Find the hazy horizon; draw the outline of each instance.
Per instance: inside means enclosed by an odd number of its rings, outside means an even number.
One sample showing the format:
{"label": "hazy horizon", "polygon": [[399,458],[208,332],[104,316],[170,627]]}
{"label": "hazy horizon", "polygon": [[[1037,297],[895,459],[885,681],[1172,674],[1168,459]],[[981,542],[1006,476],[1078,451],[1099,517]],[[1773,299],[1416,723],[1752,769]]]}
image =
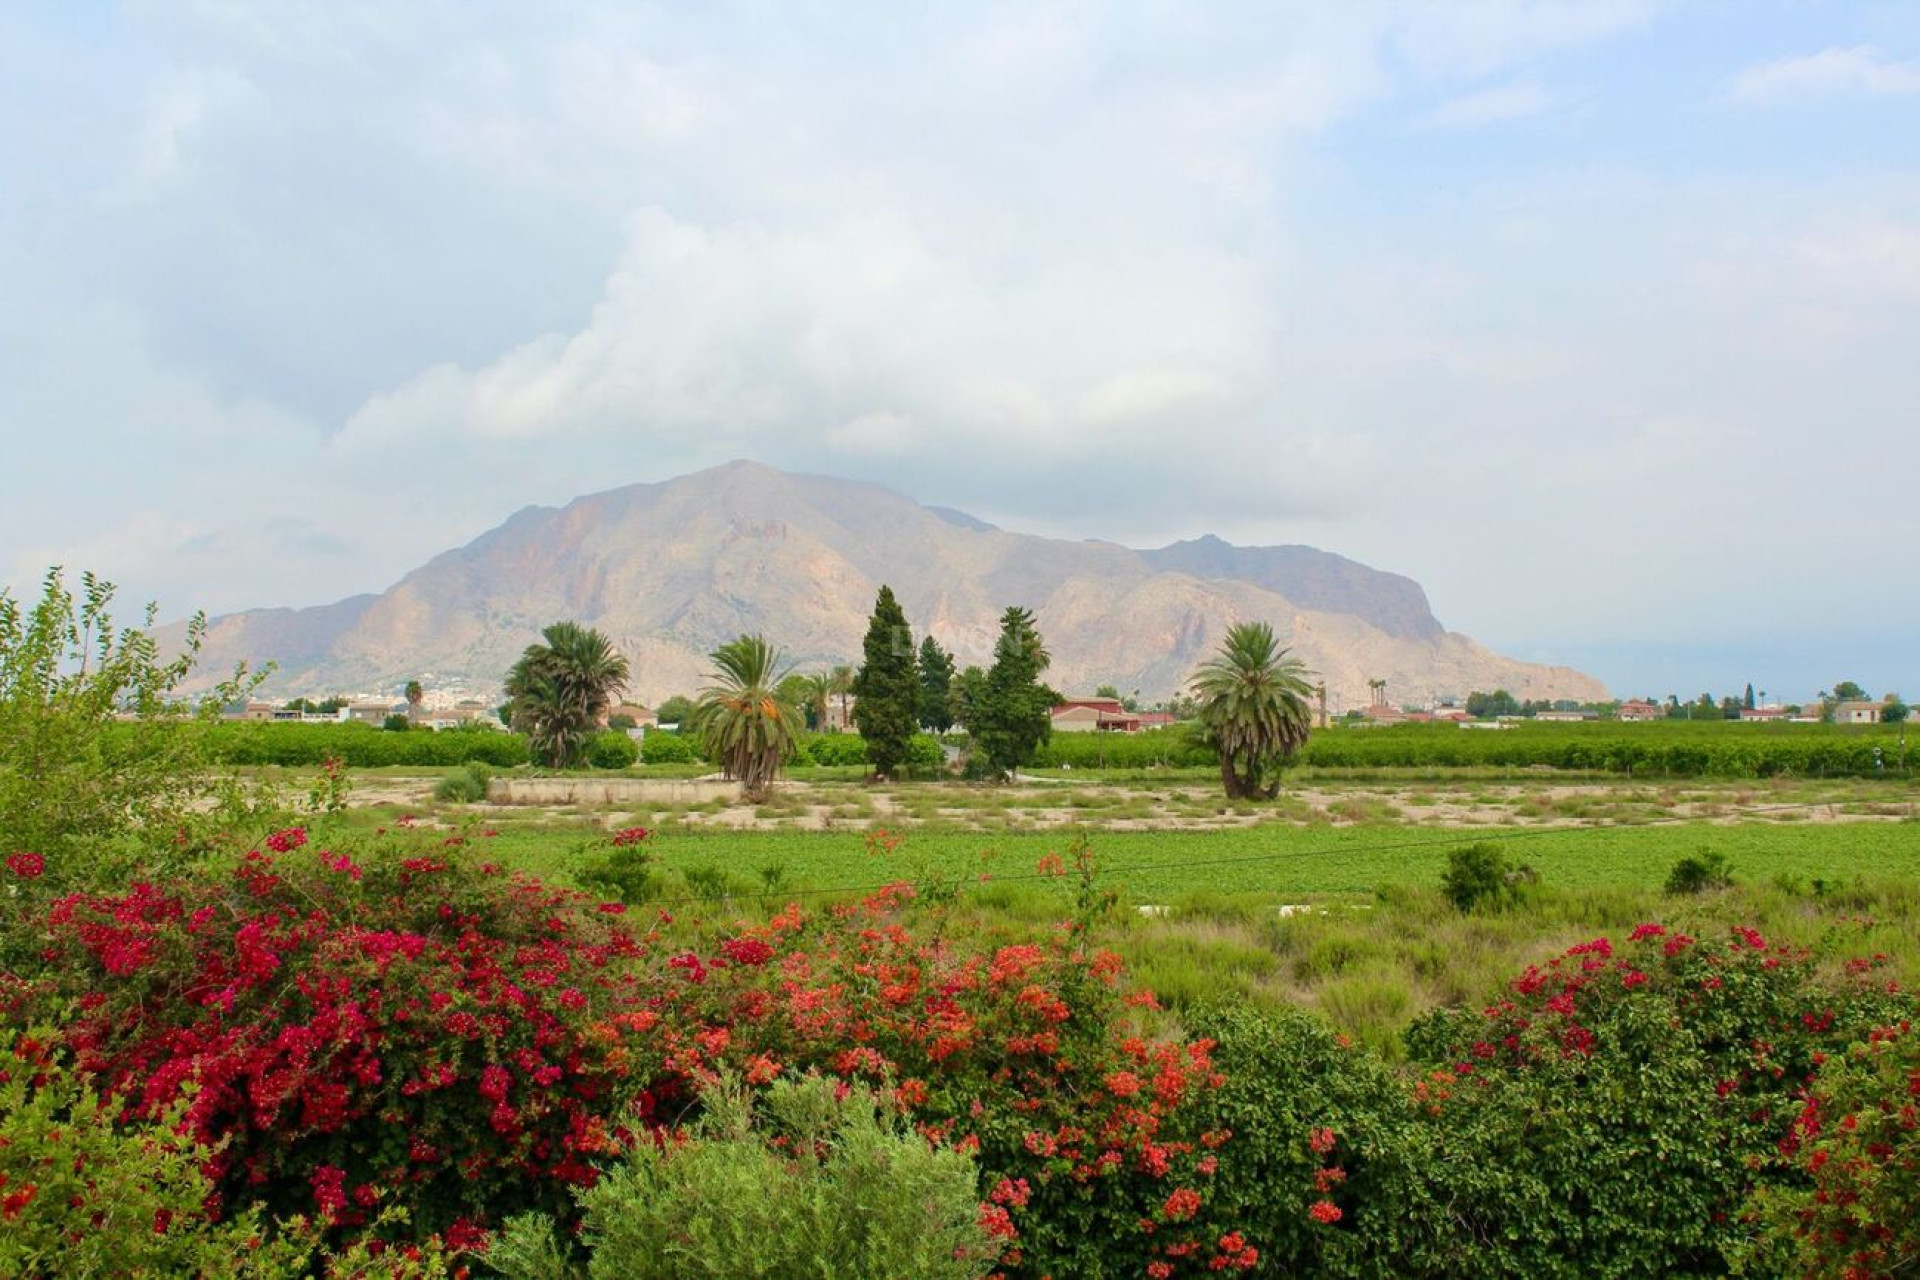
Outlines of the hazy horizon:
{"label": "hazy horizon", "polygon": [[521,509],[749,456],[786,469],[859,478],[1020,531],[1150,546],[1212,533],[1240,544],[1307,543],[1419,581],[1443,623],[1507,655],[1582,667],[1622,695],[1762,690],[1795,702],[1842,679],[1920,694],[1920,599],[1907,572],[1920,521],[1920,10],[1881,4],[1480,3],[1217,8],[992,6],[947,15],[862,6],[650,10],[582,3],[526,14],[449,5],[23,5],[0,14],[0,437],[0,585],[28,590],[48,563],[94,569],[167,613],[320,603],[378,589]]}

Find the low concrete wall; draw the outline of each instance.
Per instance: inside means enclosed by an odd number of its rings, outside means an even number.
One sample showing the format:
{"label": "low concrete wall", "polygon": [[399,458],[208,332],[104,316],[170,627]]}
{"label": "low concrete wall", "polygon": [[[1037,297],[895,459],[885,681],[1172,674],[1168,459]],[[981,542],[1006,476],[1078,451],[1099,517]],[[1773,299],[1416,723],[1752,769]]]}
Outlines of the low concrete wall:
{"label": "low concrete wall", "polygon": [[488,802],[505,805],[636,805],[642,803],[696,804],[738,796],[738,783],[721,780],[616,778],[610,779],[540,778],[536,779],[493,779],[488,787]]}

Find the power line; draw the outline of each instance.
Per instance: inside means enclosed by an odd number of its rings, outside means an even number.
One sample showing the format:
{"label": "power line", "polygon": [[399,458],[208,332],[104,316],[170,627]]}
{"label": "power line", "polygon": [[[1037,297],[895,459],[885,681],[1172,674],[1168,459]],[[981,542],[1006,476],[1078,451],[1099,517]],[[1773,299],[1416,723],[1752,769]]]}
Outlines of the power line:
{"label": "power line", "polygon": [[[1463,836],[1455,835],[1446,838],[1402,841],[1357,846],[1343,846],[1195,860],[1131,865],[1125,868],[1127,874],[1205,868],[1296,860],[1332,853],[1360,854],[1422,850],[1458,846]],[[872,884],[708,895],[690,895],[672,899],[650,899],[639,906],[664,907],[723,902],[752,897],[775,897],[786,898],[866,894],[903,885],[918,890],[924,882],[896,880]],[[1639,829],[1699,822],[1699,816],[1686,815],[1607,824],[1593,823],[1534,827],[1516,831],[1482,833],[1461,827],[1475,843],[1506,842],[1550,835]],[[1833,807],[1832,800],[1748,807],[1728,815],[1738,818]],[[990,874],[986,883],[1005,883],[1062,878],[1056,873],[1035,871],[1002,875]]]}

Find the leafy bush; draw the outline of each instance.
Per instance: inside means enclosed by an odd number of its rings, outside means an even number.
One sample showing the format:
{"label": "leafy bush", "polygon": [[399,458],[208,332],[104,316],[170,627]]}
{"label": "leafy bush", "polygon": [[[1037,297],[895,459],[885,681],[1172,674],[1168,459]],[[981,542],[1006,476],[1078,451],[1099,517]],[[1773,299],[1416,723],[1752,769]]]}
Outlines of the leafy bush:
{"label": "leafy bush", "polygon": [[72,1071],[55,1033],[45,1029],[0,1028],[0,1142],[0,1273],[8,1276],[139,1274],[275,1274],[298,1259],[284,1246],[260,1255],[246,1244],[262,1230],[256,1212],[215,1227],[202,1214],[208,1187],[200,1170],[213,1152],[177,1127],[183,1103],[150,1121],[122,1127],[115,1123],[116,1108],[100,1099]]}
{"label": "leafy bush", "polygon": [[630,905],[642,902],[654,895],[655,879],[652,868],[655,858],[642,846],[652,833],[645,828],[633,827],[618,832],[611,838],[608,854],[582,866],[575,878],[586,888],[606,893],[617,901]]}
{"label": "leafy bush", "polygon": [[1867,1039],[1822,1066],[1811,1096],[1794,1122],[1792,1157],[1808,1185],[1774,1191],[1762,1204],[1782,1256],[1764,1259],[1780,1270],[1806,1275],[1886,1276],[1910,1272],[1920,1261],[1920,1144],[1920,1040],[1909,1019],[1872,1031]]}
{"label": "leafy bush", "polygon": [[81,999],[81,1012],[65,1031],[79,1067],[125,1101],[130,1118],[161,1118],[185,1100],[186,1133],[217,1151],[206,1164],[220,1202],[241,1205],[259,1199],[273,1215],[316,1214],[343,1230],[369,1226],[382,1191],[422,1229],[469,1240],[473,1223],[567,1203],[567,1188],[593,1181],[595,1158],[618,1151],[654,1101],[645,1088],[647,1014],[629,1014],[639,999],[629,961],[644,943],[589,899],[472,866],[450,849],[419,857],[385,845],[357,856],[305,846],[305,832],[290,828],[257,850],[164,888],[138,882],[123,893],[67,896],[48,909],[42,999]]}
{"label": "leafy bush", "polygon": [[47,859],[48,883],[73,884],[101,859],[103,844],[155,830],[165,831],[167,844],[234,814],[244,796],[214,774],[207,739],[220,701],[242,698],[253,685],[239,676],[216,689],[197,715],[188,713],[176,696],[189,675],[205,629],[202,618],[189,623],[184,655],[163,663],[151,635],[152,607],[142,628],[117,628],[111,614],[113,587],[87,574],[77,599],[57,570],[47,573],[40,600],[29,609],[0,590],[0,855],[26,850]]}
{"label": "leafy bush", "polygon": [[1369,1266],[1369,1241],[1394,1235],[1395,1225],[1424,1194],[1403,1175],[1413,1159],[1415,1121],[1401,1081],[1377,1058],[1336,1034],[1324,1021],[1295,1010],[1263,1011],[1242,1004],[1204,1007],[1194,1018],[1193,1034],[1216,1043],[1212,1058],[1226,1081],[1206,1102],[1210,1131],[1232,1134],[1213,1175],[1211,1194],[1223,1215],[1237,1222],[1275,1274],[1337,1275],[1381,1269]]}
{"label": "leafy bush", "polygon": [[1675,895],[1695,895],[1709,890],[1726,888],[1732,884],[1731,867],[1723,851],[1703,848],[1696,854],[1685,856],[1675,863],[1665,884],[1665,892]]}
{"label": "leafy bush", "polygon": [[1441,1212],[1409,1214],[1382,1244],[1410,1273],[1496,1275],[1721,1273],[1745,1253],[1756,1233],[1749,1199],[1760,1188],[1794,1183],[1803,1176],[1781,1158],[1793,1152],[1798,1099],[1823,1059],[1913,1006],[1864,969],[1837,986],[1822,980],[1811,955],[1772,945],[1751,929],[1736,929],[1730,944],[1712,944],[1647,923],[1621,948],[1597,938],[1521,975],[1506,997],[1479,1014],[1435,1014],[1409,1032],[1409,1046],[1433,1067],[1414,1089],[1428,1147],[1405,1172],[1405,1186],[1437,1186]]}
{"label": "leafy bush", "polygon": [[1207,1041],[1156,1042],[1139,1033],[1118,983],[1118,958],[1082,948],[1070,932],[1046,944],[1012,944],[987,954],[957,943],[915,937],[897,913],[913,892],[904,885],[811,918],[792,905],[765,926],[723,940],[706,955],[677,957],[686,979],[671,1005],[661,1005],[663,1051],[690,1074],[732,1070],[751,1083],[809,1069],[853,1082],[888,1083],[928,1139],[978,1156],[988,1194],[987,1226],[1008,1248],[1001,1267],[1009,1276],[1134,1274],[1150,1263],[1191,1270],[1252,1267],[1258,1254],[1210,1204],[1207,1180],[1229,1137],[1206,1129],[1203,1099],[1221,1082]]}
{"label": "leafy bush", "polygon": [[677,733],[658,730],[653,730],[646,733],[640,744],[640,755],[646,764],[679,764],[692,763],[700,759],[696,744],[690,739]]}
{"label": "leafy bush", "polygon": [[632,766],[639,760],[639,746],[627,733],[616,730],[609,730],[596,735],[588,745],[586,756],[587,762],[593,768],[607,770],[621,770]]}
{"label": "leafy bush", "polygon": [[[551,1217],[516,1218],[487,1254],[490,1267],[520,1280],[559,1280],[581,1274],[609,1277],[904,1276],[969,1280],[990,1269],[1001,1248],[981,1225],[973,1161],[961,1151],[932,1145],[898,1118],[896,1102],[864,1085],[849,1088],[820,1077],[777,1081],[756,1099],[736,1081],[724,1081],[704,1093],[705,1113],[675,1145],[642,1144],[600,1183],[579,1195],[581,1223],[576,1245],[561,1247]],[[585,1253],[584,1269],[567,1255]]]}
{"label": "leafy bush", "polygon": [[492,771],[484,764],[472,763],[461,767],[435,785],[433,794],[435,799],[443,802],[471,804],[486,801]]}
{"label": "leafy bush", "polygon": [[930,734],[921,733],[914,736],[910,741],[905,763],[914,775],[920,777],[938,776],[944,773],[947,765],[945,752],[938,738]]}
{"label": "leafy bush", "polygon": [[802,746],[802,758],[816,765],[827,766],[843,766],[864,765],[866,761],[865,741],[855,733],[824,733],[811,735]]}
{"label": "leafy bush", "polygon": [[1512,900],[1524,886],[1538,884],[1538,873],[1528,865],[1511,866],[1497,847],[1483,842],[1456,849],[1450,853],[1441,883],[1443,893],[1459,911],[1468,912],[1479,908],[1497,906]]}

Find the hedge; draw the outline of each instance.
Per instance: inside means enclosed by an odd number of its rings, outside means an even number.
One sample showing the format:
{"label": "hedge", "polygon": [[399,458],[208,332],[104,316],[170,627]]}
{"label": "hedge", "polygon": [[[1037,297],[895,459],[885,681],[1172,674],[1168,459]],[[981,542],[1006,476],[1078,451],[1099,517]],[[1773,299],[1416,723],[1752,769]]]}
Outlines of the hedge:
{"label": "hedge", "polygon": [[[1375,769],[1475,767],[1532,768],[1674,777],[1871,776],[1881,773],[1910,777],[1920,762],[1920,750],[1902,759],[1901,736],[1896,727],[1873,729],[1812,725],[1695,724],[1677,723],[1518,724],[1503,730],[1469,730],[1448,724],[1316,730],[1296,763],[1323,768]],[[1059,733],[1042,746],[1033,763],[1038,768],[1209,767],[1217,758],[1187,725],[1132,734]]]}
{"label": "hedge", "polygon": [[484,729],[394,733],[359,724],[225,723],[206,727],[213,756],[230,765],[312,767],[332,756],[357,769],[390,766],[449,766],[478,762],[500,767],[523,765],[530,761],[529,741],[522,735]]}

